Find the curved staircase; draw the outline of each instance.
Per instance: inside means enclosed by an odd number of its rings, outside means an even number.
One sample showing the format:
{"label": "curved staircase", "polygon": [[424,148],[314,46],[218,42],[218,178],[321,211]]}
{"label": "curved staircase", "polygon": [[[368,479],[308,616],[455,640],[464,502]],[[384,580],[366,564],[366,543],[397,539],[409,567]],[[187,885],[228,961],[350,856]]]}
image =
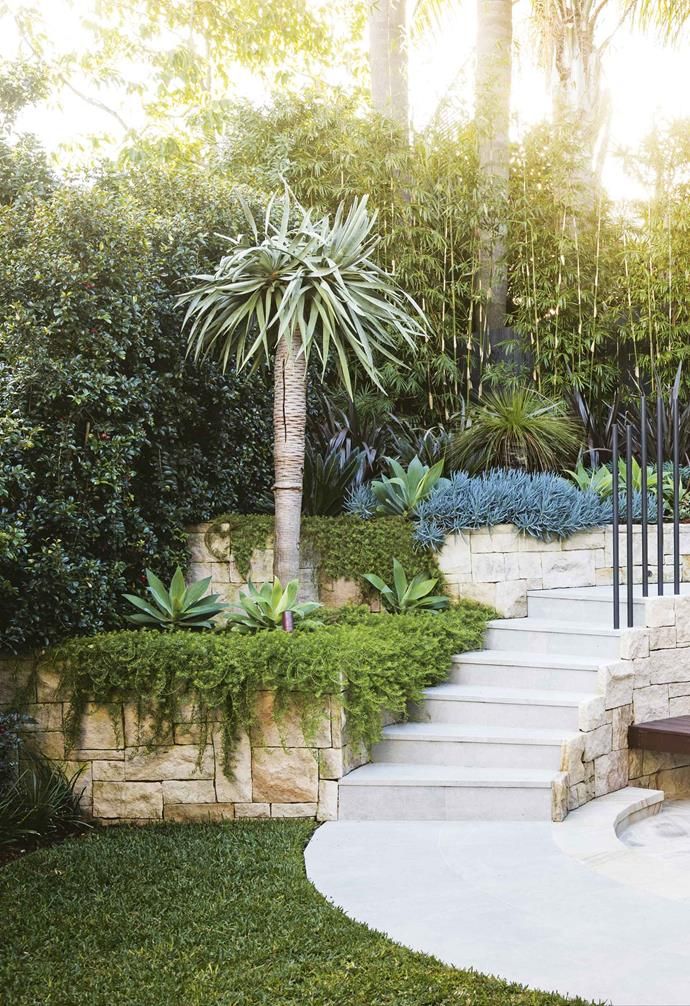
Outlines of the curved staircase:
{"label": "curved staircase", "polygon": [[[386,727],[369,763],[344,776],[339,786],[339,818],[354,820],[430,820],[499,819],[550,820],[553,788],[561,779],[561,744],[578,730],[579,704],[596,693],[598,668],[618,658],[620,633],[611,628],[611,594],[608,588],[571,588],[528,592],[528,617],[490,621],[483,650],[454,656],[448,682],[426,690],[423,705],[411,711],[411,721]],[[641,600],[634,609],[637,616],[644,614]]]}

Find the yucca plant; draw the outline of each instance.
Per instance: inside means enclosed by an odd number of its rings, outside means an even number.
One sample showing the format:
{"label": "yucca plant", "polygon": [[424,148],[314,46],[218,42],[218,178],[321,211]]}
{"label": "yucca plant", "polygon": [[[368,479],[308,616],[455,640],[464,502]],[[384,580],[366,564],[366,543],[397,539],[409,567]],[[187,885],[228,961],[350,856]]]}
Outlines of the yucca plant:
{"label": "yucca plant", "polygon": [[391,458],[387,459],[393,476],[382,475],[381,479],[371,483],[371,490],[377,502],[377,512],[383,515],[407,515],[423,500],[427,497],[435,486],[447,483],[441,476],[444,465],[443,459],[430,467],[423,464],[416,455],[405,470],[397,460]]}
{"label": "yucca plant", "polygon": [[530,471],[561,471],[577,452],[580,442],[579,427],[567,412],[563,402],[546,398],[534,390],[526,388],[507,388],[490,393],[468,413],[468,425],[454,439],[449,452],[449,459],[454,468],[464,470],[472,474],[494,468],[518,468]]}
{"label": "yucca plant", "polygon": [[227,624],[230,629],[244,633],[251,633],[262,630],[275,630],[282,627],[284,613],[291,612],[296,627],[315,628],[322,624],[312,615],[322,606],[316,602],[297,602],[299,584],[297,580],[290,581],[284,589],[277,577],[272,584],[266,583],[258,589],[249,581],[246,591],[241,591],[238,601],[240,608],[229,612]]}
{"label": "yucca plant", "polygon": [[401,613],[417,610],[436,612],[446,609],[449,605],[448,596],[431,594],[437,583],[437,579],[425,579],[423,574],[418,574],[409,582],[402,566],[398,560],[393,558],[393,587],[388,586],[379,576],[372,574],[364,574],[364,578],[379,592],[384,607],[391,612]]}
{"label": "yucca plant", "polygon": [[213,629],[213,618],[227,608],[226,604],[218,601],[219,594],[205,594],[211,581],[209,577],[186,586],[181,568],[177,567],[169,588],[150,570],[145,570],[151,601],[131,594],[122,594],[126,599],[138,609],[137,613],[126,616],[129,621],[139,625],[152,625],[164,629]]}
{"label": "yucca plant", "polygon": [[305,442],[307,373],[310,357],[315,351],[323,372],[332,356],[347,394],[352,397],[351,366],[353,362],[380,388],[379,360],[398,362],[397,349],[402,343],[413,349],[426,324],[419,308],[372,259],[378,240],[372,233],[376,217],[368,213],[366,196],[354,202],[347,211],[341,203],[333,219],[326,216],[316,221],[286,190],[278,223],[278,205],[273,198],[260,225],[245,206],[249,235],[231,240],[231,249],[213,274],[194,277],[199,284],[179,299],[187,308],[185,323],[190,323],[189,347],[195,357],[216,356],[225,370],[233,357],[238,369],[257,366],[262,360],[274,365],[275,546],[274,569],[281,582],[293,581],[299,575],[299,548]]}

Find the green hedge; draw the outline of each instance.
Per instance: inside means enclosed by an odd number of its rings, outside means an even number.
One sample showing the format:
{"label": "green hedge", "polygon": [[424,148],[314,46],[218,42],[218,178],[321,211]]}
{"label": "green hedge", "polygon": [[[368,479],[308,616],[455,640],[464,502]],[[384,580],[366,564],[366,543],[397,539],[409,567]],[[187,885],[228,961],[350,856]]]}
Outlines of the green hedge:
{"label": "green hedge", "polygon": [[257,691],[275,690],[278,711],[298,694],[307,729],[321,710],[323,697],[342,691],[352,739],[369,745],[378,740],[383,709],[404,716],[408,702],[421,699],[423,688],[446,678],[452,654],[481,647],[484,629],[491,610],[471,602],[463,602],[446,613],[403,615],[371,614],[366,608],[347,608],[328,616],[336,622],[313,631],[263,632],[248,637],[229,631],[211,633],[159,632],[153,630],[121,631],[68,641],[51,654],[61,673],[61,686],[72,705],[65,724],[68,737],[74,743],[85,702],[138,701],[140,712],[153,716],[158,738],[163,736],[165,722],[175,721],[181,700],[193,697],[204,719],[211,709],[223,711],[227,760],[239,730],[252,726]]}
{"label": "green hedge", "polygon": [[[235,186],[204,171],[149,166],[147,171],[110,172],[86,185],[55,183],[51,190],[23,176],[21,190],[0,208],[0,520],[0,649],[17,651],[54,643],[65,637],[116,628],[122,624],[122,591],[136,591],[145,565],[166,577],[185,559],[184,526],[226,510],[257,511],[270,489],[272,472],[271,388],[259,377],[224,376],[216,364],[188,361],[175,297],[188,283],[187,275],[216,263],[226,243],[218,234],[233,234],[245,225]],[[34,174],[41,177],[42,161],[37,158]]]}

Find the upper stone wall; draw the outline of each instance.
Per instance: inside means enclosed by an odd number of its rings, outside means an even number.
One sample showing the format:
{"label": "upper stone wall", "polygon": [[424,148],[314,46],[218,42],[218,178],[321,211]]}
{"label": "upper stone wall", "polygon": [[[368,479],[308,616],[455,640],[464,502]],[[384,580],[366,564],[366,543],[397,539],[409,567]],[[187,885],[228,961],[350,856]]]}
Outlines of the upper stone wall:
{"label": "upper stone wall", "polygon": [[[450,535],[438,555],[438,562],[452,596],[477,600],[495,608],[506,617],[521,617],[527,615],[527,591],[533,589],[604,585],[611,584],[613,576],[613,532],[611,526],[578,533],[562,541],[544,542],[519,532],[513,525],[498,525]],[[207,544],[206,537],[210,524],[202,524],[189,529],[188,538],[190,557],[188,576],[191,581],[211,576],[213,590],[226,601],[234,602],[247,582],[237,568],[225,538]],[[346,580],[329,581],[319,584],[314,564],[306,562],[299,573],[302,599],[313,599],[334,607],[349,602],[362,603],[362,594],[358,585]],[[273,579],[273,551],[270,539],[264,548],[253,550],[250,574],[253,583],[258,586]],[[690,580],[690,526],[680,528],[681,579]],[[664,544],[664,580],[673,580],[672,551],[672,527],[665,525]],[[633,526],[633,552],[635,582],[641,582],[641,527]],[[649,528],[650,581],[656,581],[656,528]],[[624,580],[626,547],[625,530],[620,530],[620,558]]]}

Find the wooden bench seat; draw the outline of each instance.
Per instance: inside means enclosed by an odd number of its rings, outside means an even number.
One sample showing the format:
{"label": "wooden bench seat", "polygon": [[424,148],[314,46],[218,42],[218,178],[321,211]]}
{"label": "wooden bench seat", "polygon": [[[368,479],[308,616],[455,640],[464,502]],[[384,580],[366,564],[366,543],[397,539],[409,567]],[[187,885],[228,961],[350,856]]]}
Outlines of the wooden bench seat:
{"label": "wooden bench seat", "polygon": [[690,753],[690,715],[685,715],[640,723],[630,726],[628,732],[628,743],[630,748],[678,753]]}

